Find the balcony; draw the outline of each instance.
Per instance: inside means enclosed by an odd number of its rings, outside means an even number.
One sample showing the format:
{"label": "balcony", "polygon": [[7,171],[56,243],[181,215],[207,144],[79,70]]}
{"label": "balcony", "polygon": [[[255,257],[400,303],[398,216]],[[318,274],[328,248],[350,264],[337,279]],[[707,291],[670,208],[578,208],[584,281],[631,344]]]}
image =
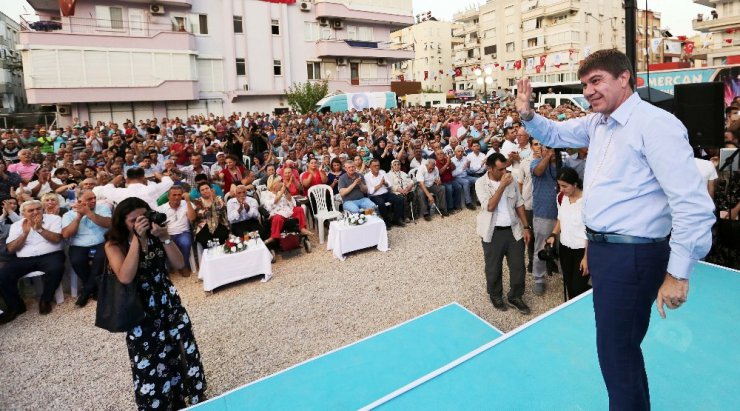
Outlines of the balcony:
{"label": "balcony", "polygon": [[409,50],[391,49],[389,43],[381,42],[355,41],[349,40],[320,40],[316,42],[316,50],[318,57],[338,57],[361,58],[384,58],[388,60],[396,60],[396,61],[413,59],[415,55],[414,50]]}
{"label": "balcony", "polygon": [[414,25],[414,19],[412,15],[403,14],[402,9],[398,9],[398,13],[375,11],[368,11],[351,9],[344,4],[320,1],[316,1],[314,5],[315,14],[316,18],[324,18],[363,22],[372,22],[382,24],[386,26],[408,27]]}
{"label": "balcony", "polygon": [[453,20],[461,22],[474,19],[474,18],[478,17],[479,13],[478,7],[473,9],[469,10],[463,12],[457,13],[453,15]]}
{"label": "balcony", "polygon": [[[38,12],[48,12],[59,13],[60,8],[58,0],[27,0],[30,5]],[[175,6],[191,8],[192,6],[192,0],[157,0],[156,3],[165,6]],[[153,3],[151,0],[127,0],[126,3],[136,3],[147,6]]]}
{"label": "balcony", "polygon": [[521,20],[523,21],[538,17],[556,15],[571,11],[578,11],[580,8],[580,0],[551,0],[546,4],[526,11],[522,11],[521,16]]}
{"label": "balcony", "polygon": [[740,25],[740,15],[734,15],[732,16],[722,17],[710,20],[704,19],[700,21],[696,19],[692,20],[692,26],[693,30],[704,32],[714,32],[723,31],[729,29],[734,29]]}
{"label": "balcony", "polygon": [[463,27],[462,35],[463,34],[467,34],[477,32],[479,29],[479,25],[477,24],[468,24]]}
{"label": "balcony", "polygon": [[696,0],[692,1],[696,4],[697,4],[712,8],[716,8],[717,4],[720,1],[718,0]]}
{"label": "balcony", "polygon": [[21,18],[21,31],[19,37],[20,49],[26,49],[33,46],[82,47],[121,48],[146,49],[177,50],[197,50],[195,42],[195,36],[183,27],[178,28],[169,23],[163,24],[143,22],[116,21],[75,17],[68,17],[61,22],[49,21],[42,21],[32,22]]}

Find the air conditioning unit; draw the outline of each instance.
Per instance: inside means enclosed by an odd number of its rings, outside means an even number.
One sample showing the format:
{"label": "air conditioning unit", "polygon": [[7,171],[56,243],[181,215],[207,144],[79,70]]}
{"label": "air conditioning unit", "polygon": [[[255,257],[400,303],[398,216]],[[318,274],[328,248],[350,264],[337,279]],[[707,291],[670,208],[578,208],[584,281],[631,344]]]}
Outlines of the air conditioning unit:
{"label": "air conditioning unit", "polygon": [[71,106],[67,105],[58,105],[57,107],[57,111],[59,115],[64,116],[70,116],[71,114]]}
{"label": "air conditioning unit", "polygon": [[150,4],[150,6],[149,10],[152,15],[164,15],[165,11],[163,6],[159,4]]}
{"label": "air conditioning unit", "polygon": [[329,24],[329,19],[325,18],[320,18],[319,21],[319,25],[322,26],[328,26]]}
{"label": "air conditioning unit", "polygon": [[337,65],[342,66],[346,66],[348,63],[348,59],[344,57],[339,57],[341,58],[337,58]]}
{"label": "air conditioning unit", "polygon": [[343,21],[341,20],[333,20],[332,23],[332,28],[336,30],[340,30],[344,28]]}
{"label": "air conditioning unit", "polygon": [[307,12],[311,10],[312,9],[312,5],[311,2],[305,1],[303,2],[301,2],[299,6],[301,11]]}
{"label": "air conditioning unit", "polygon": [[377,65],[382,66],[386,65],[387,63],[386,59],[384,58],[378,58],[377,61]]}

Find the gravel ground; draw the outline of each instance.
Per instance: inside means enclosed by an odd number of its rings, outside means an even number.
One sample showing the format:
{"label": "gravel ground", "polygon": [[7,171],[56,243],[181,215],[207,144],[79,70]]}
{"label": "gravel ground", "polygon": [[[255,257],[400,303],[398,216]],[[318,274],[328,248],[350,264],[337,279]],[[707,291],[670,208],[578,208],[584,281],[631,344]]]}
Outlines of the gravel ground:
{"label": "gravel ground", "polygon": [[[502,313],[493,308],[486,293],[480,240],[475,234],[475,212],[466,210],[447,218],[435,217],[432,222],[421,221],[389,232],[390,251],[385,254],[372,249],[351,253],[345,262],[340,262],[313,236],[314,251],[310,254],[294,251],[280,255],[273,269],[274,278],[263,284],[256,278],[220,288],[213,294],[205,294],[196,276],[173,279],[191,317],[207,376],[209,398],[385,329],[449,303],[456,301],[506,333],[563,301],[560,276],[551,278],[547,293],[539,297],[533,296],[531,276],[527,278],[525,298],[533,313],[525,317],[512,309]],[[111,334],[94,326],[95,302],[79,310],[69,297],[48,316],[39,316],[35,302],[28,302],[29,311],[11,323],[0,328],[0,410],[126,410],[135,408],[128,357],[123,334]],[[508,272],[504,273],[504,293],[508,289]]]}

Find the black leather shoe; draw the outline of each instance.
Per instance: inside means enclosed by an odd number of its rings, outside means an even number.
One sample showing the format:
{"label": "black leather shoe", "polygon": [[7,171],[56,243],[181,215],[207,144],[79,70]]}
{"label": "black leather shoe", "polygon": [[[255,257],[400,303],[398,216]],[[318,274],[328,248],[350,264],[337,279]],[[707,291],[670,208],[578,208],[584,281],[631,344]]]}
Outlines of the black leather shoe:
{"label": "black leather shoe", "polygon": [[399,221],[395,223],[396,226],[401,227],[406,227],[406,225],[403,221]]}
{"label": "black leather shoe", "polygon": [[52,310],[52,306],[51,302],[45,301],[40,301],[39,304],[39,312],[42,316],[43,315],[49,314]]}
{"label": "black leather shoe", "polygon": [[498,310],[503,311],[507,311],[507,306],[504,302],[502,298],[498,297],[491,297],[491,301],[494,307]]}
{"label": "black leather shoe", "polygon": [[2,314],[0,314],[0,325],[9,323],[10,322],[11,322],[18,317],[17,316],[21,313],[13,311],[11,312],[5,312]]}
{"label": "black leather shoe", "polygon": [[521,298],[515,298],[513,299],[507,299],[507,303],[510,307],[514,308],[520,312],[521,314],[525,314],[526,315],[531,313],[530,309],[524,302]]}
{"label": "black leather shoe", "polygon": [[76,302],[75,301],[75,305],[79,307],[83,307],[86,306],[91,296],[87,292],[83,292],[78,298]]}
{"label": "black leather shoe", "polygon": [[470,210],[475,210],[476,208],[476,206],[474,204],[470,203],[465,206]]}
{"label": "black leather shoe", "polygon": [[425,221],[431,221],[432,219],[430,215],[424,215],[423,217]]}
{"label": "black leather shoe", "polygon": [[443,210],[445,211],[442,211],[442,215],[443,217],[447,217],[451,215],[450,214],[447,210]]}

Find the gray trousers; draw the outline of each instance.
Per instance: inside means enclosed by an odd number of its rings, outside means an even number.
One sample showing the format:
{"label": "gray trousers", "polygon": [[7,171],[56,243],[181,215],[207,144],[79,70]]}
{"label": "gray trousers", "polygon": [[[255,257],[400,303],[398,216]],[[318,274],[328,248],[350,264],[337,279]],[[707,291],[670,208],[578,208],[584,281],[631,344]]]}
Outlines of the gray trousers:
{"label": "gray trousers", "polygon": [[491,242],[487,243],[482,241],[485,268],[484,268],[487,286],[487,291],[491,298],[502,298],[503,294],[502,273],[503,259],[506,257],[510,275],[510,289],[507,295],[509,299],[521,298],[524,292],[525,284],[524,243],[523,239],[516,241],[510,228],[506,230],[494,230]]}
{"label": "gray trousers", "polygon": [[[442,185],[433,184],[432,186],[426,187],[428,191],[436,197],[437,205],[441,212],[445,212],[447,209],[446,195],[444,186]],[[422,215],[429,215],[430,213],[428,201],[424,192],[420,187],[416,187],[416,194],[419,210]]]}
{"label": "gray trousers", "polygon": [[539,251],[543,249],[547,238],[552,232],[556,222],[556,219],[548,219],[535,216],[533,220],[534,238],[534,252],[533,275],[535,283],[545,283],[546,267],[546,262],[539,259],[537,255]]}

